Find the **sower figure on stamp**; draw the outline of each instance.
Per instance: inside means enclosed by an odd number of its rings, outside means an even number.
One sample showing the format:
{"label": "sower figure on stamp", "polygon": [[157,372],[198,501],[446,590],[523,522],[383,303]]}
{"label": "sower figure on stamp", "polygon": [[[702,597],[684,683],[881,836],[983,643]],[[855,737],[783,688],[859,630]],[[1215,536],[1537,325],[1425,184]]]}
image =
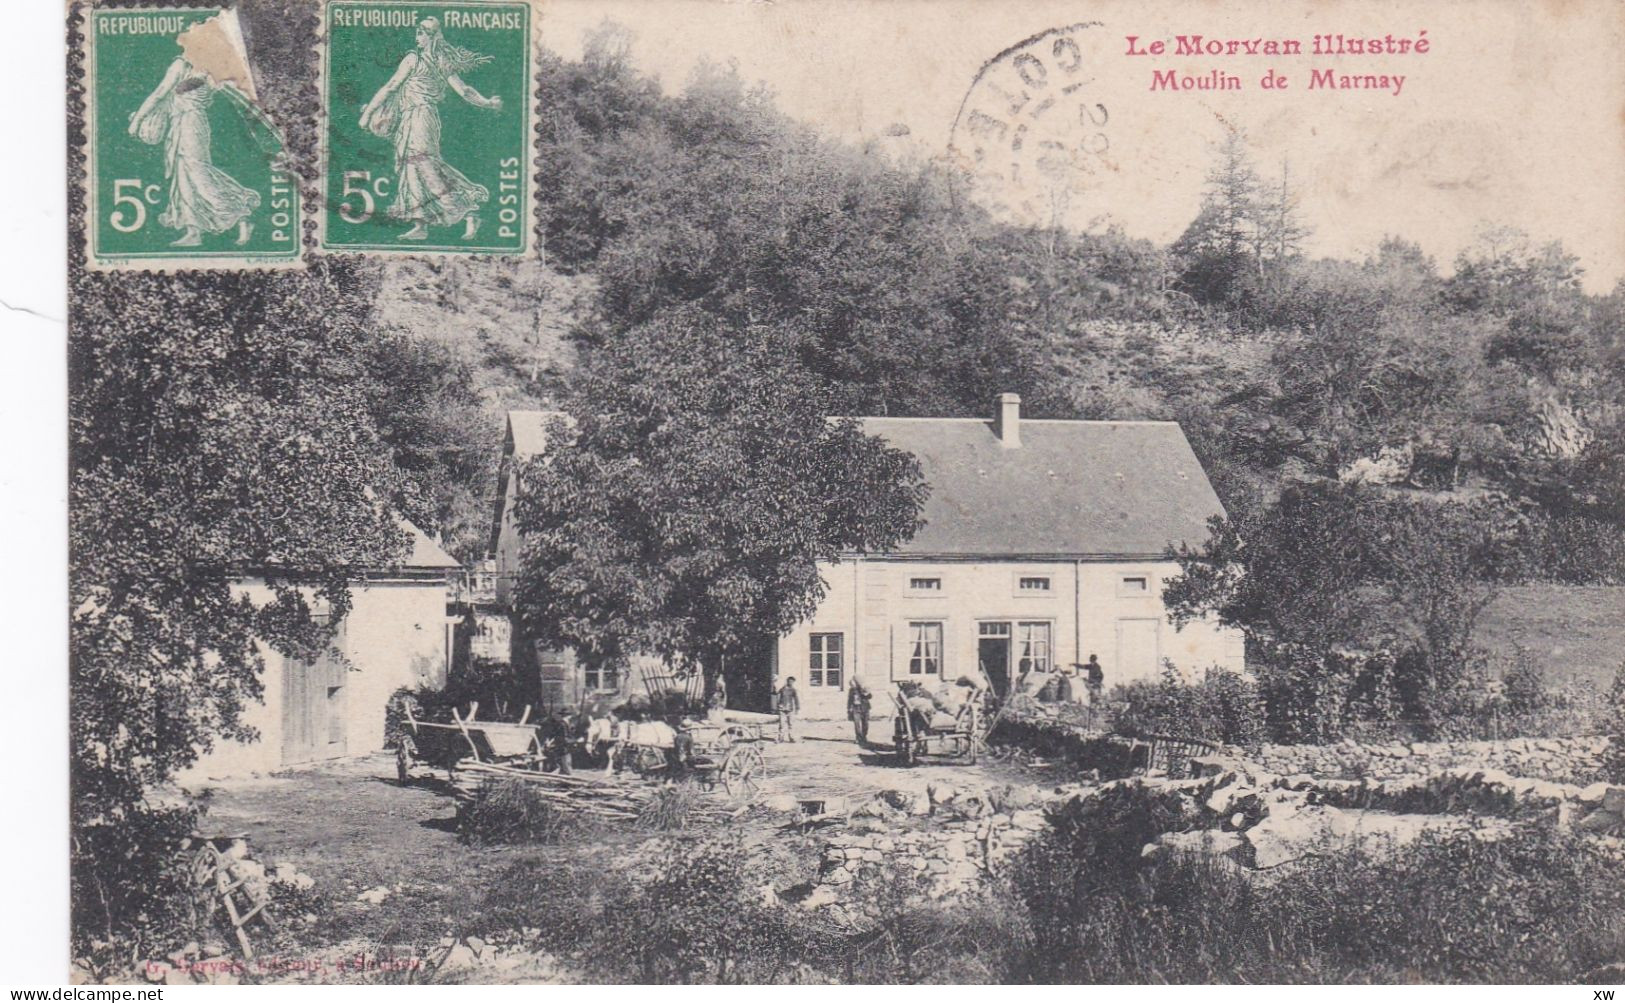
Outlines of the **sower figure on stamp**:
{"label": "sower figure on stamp", "polygon": [[220,234],[237,227],[236,244],[246,244],[253,228],[247,217],[260,206],[261,196],[213,165],[208,109],[219,86],[182,56],[172,61],[159,85],[130,117],[128,132],[149,145],[164,144],[168,202],[158,221],[162,226],[183,231],[171,246],[191,247],[201,245],[203,234]]}
{"label": "sower figure on stamp", "polygon": [[451,226],[464,222],[464,240],[471,240],[480,226],[479,207],[489,199],[489,190],[452,167],[441,156],[441,121],[438,109],[448,87],[471,106],[500,111],[501,96],[484,97],[462,80],[460,74],[492,60],[446,41],[437,18],[425,18],[416,35],[418,49],[405,55],[392,77],[362,109],[360,125],[376,135],[393,139],[395,155],[396,197],[386,212],[390,217],[413,222],[411,228],[401,235],[403,239],[426,240],[429,226]]}
{"label": "sower figure on stamp", "polygon": [[783,687],[775,693],[774,702],[778,718],[778,740],[782,742],[796,742],[793,733],[793,717],[799,710],[799,696],[795,686],[795,677],[788,677]]}

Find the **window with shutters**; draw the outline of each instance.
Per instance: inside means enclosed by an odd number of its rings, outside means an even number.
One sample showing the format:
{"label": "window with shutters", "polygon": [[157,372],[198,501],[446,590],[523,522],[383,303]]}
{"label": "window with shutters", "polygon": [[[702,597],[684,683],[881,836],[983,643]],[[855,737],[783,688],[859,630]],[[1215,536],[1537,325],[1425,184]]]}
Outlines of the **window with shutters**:
{"label": "window with shutters", "polygon": [[1051,624],[1046,621],[1041,622],[1021,622],[1016,625],[1016,652],[1018,660],[1017,666],[1018,672],[1024,674],[1029,671],[1046,672],[1052,671],[1051,654]]}
{"label": "window with shutters", "polygon": [[942,654],[943,626],[942,622],[911,622],[909,626],[910,634],[910,646],[908,664],[909,675],[940,675]]}

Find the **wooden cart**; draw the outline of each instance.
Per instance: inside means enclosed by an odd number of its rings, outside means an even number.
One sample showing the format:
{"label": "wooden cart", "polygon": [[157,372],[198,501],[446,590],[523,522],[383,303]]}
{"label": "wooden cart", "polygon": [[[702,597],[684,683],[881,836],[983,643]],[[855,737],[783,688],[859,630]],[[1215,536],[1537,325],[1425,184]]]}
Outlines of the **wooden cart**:
{"label": "wooden cart", "polygon": [[767,779],[768,771],[761,746],[765,739],[747,723],[731,722],[686,724],[678,732],[687,738],[676,751],[662,746],[628,743],[624,763],[640,775],[664,774],[670,776],[686,773],[693,775],[708,789],[721,785],[732,800],[753,800]]}
{"label": "wooden cart", "polygon": [[519,722],[481,722],[477,720],[478,703],[471,703],[466,718],[452,708],[452,723],[421,721],[413,714],[410,704],[405,705],[406,731],[400,738],[396,752],[397,777],[403,785],[409,778],[411,764],[419,761],[454,773],[459,763],[468,760],[485,764],[502,763],[530,769],[540,770],[543,756],[542,742],[538,726],[528,723],[531,708],[527,705]]}
{"label": "wooden cart", "polygon": [[974,764],[985,749],[986,731],[982,709],[983,691],[976,690],[966,699],[957,714],[951,715],[939,710],[929,712],[911,707],[900,691],[890,694],[897,710],[894,729],[894,750],[902,765],[914,765],[924,756],[944,757]]}

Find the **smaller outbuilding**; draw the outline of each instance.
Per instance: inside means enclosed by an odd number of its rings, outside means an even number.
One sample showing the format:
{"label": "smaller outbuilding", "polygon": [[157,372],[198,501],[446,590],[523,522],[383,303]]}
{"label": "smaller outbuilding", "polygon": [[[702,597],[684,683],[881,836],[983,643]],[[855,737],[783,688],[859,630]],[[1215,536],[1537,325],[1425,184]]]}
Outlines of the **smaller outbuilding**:
{"label": "smaller outbuilding", "polygon": [[[339,625],[329,652],[314,662],[303,662],[261,645],[265,663],[263,700],[245,709],[244,721],[258,731],[258,740],[248,743],[221,741],[181,777],[182,781],[270,770],[381,750],[384,746],[386,705],[397,689],[445,686],[456,620],[448,616],[449,580],[462,566],[417,527],[403,518],[400,525],[411,535],[411,553],[399,567],[361,570],[351,586],[352,608]],[[263,577],[243,577],[239,590],[257,602],[271,598]]]}

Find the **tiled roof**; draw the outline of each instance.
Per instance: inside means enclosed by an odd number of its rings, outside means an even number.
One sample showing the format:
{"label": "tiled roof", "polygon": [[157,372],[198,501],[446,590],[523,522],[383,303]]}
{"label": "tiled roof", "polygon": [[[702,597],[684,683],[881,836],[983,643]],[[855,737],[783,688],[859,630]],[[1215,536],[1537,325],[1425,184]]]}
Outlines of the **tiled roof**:
{"label": "tiled roof", "polygon": [[[855,419],[865,431],[917,456],[930,491],[922,513],[926,525],[893,552],[903,555],[984,556],[1151,557],[1185,541],[1196,547],[1208,537],[1207,518],[1223,514],[1222,506],[1180,427],[1174,422],[1020,420],[1020,446],[1006,449],[999,441],[992,422],[984,419],[863,417]],[[516,461],[544,451],[548,419],[564,416],[557,411],[509,411],[507,445]],[[500,492],[492,545],[500,528]]]}
{"label": "tiled roof", "polygon": [[1005,449],[986,419],[858,418],[863,430],[917,456],[931,490],[922,512],[926,526],[894,552],[905,555],[1148,557],[1185,541],[1196,547],[1208,537],[1207,519],[1224,511],[1179,425],[1171,422],[1020,420],[1020,446]]}

